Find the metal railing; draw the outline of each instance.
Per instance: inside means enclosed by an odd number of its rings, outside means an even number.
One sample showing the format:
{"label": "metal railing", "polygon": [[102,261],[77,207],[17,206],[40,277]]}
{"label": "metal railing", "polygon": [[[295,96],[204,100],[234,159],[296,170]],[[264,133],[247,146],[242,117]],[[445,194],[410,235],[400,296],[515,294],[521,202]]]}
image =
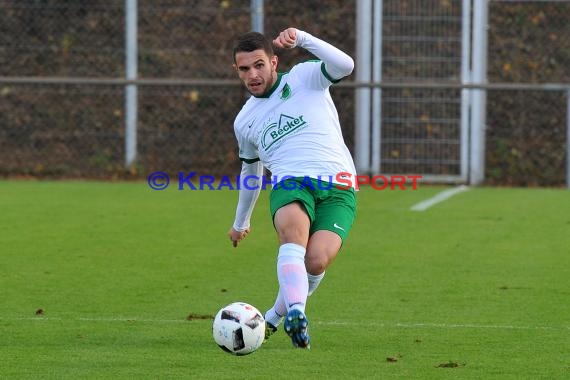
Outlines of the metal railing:
{"label": "metal railing", "polygon": [[[228,39],[246,25],[271,35],[290,22],[290,14],[296,14],[298,26],[337,45],[363,63],[357,52],[357,8],[371,9],[370,30],[377,37],[369,58],[377,64],[367,81],[356,74],[332,88],[347,144],[356,157],[359,143],[372,147],[370,167],[383,173],[421,173],[431,180],[467,182],[473,159],[470,155],[473,128],[463,105],[468,94],[483,93],[490,97],[485,108],[487,121],[479,133],[487,151],[478,157],[484,159],[485,178],[490,184],[557,185],[570,182],[569,123],[570,59],[563,53],[570,50],[570,35],[566,27],[570,3],[551,1],[452,0],[444,2],[431,0],[402,2],[394,0],[335,0],[297,4],[291,1],[274,8],[271,0],[259,0],[217,3],[184,1],[159,4],[138,0],[138,23],[128,22],[127,6],[137,1],[94,0],[87,3],[71,4],[50,0],[39,3],[4,0],[0,2],[0,20],[6,32],[0,38],[0,175],[122,177],[126,163],[130,174],[141,175],[154,169],[177,170],[196,168],[222,174],[236,169],[235,142],[230,125],[245,96],[230,66]],[[485,3],[489,6],[488,78],[475,81],[468,69],[471,22],[470,12]],[[372,117],[359,128],[360,106],[355,93],[370,92]],[[280,52],[281,70],[309,56],[296,52]],[[358,130],[374,124],[382,122],[382,130],[373,126],[368,139],[358,143]],[[137,35],[136,55],[128,44]],[[135,67],[127,62],[136,56]],[[136,31],[123,25],[137,26]]]}

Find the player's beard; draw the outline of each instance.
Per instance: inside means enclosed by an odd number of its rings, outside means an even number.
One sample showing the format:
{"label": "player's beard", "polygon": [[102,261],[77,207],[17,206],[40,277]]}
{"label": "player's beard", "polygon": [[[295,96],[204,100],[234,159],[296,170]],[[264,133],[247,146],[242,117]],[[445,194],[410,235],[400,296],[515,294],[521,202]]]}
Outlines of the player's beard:
{"label": "player's beard", "polygon": [[252,95],[257,97],[261,97],[267,94],[273,86],[276,80],[276,72],[271,72],[269,77],[267,79],[263,77],[263,82],[259,85],[252,88],[250,84],[247,87],[248,92]]}

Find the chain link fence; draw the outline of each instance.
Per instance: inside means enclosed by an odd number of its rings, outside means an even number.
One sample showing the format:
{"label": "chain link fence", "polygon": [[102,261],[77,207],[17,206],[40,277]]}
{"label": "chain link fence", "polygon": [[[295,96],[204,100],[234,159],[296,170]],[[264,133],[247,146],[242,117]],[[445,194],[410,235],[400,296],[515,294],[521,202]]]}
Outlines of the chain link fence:
{"label": "chain link fence", "polygon": [[[232,121],[247,97],[238,82],[224,87],[213,84],[218,79],[235,80],[230,47],[234,36],[251,29],[250,0],[164,0],[160,1],[138,0],[138,70],[140,78],[203,79],[207,85],[164,85],[138,86],[137,164],[125,169],[125,86],[99,83],[78,84],[0,83],[0,177],[28,176],[66,178],[143,178],[156,170],[172,174],[194,172],[217,175],[236,174],[239,168]],[[96,79],[125,77],[125,1],[95,0],[0,0],[0,77],[79,77]],[[487,104],[486,181],[491,184],[528,185],[564,185],[565,178],[566,94],[562,92],[489,90]],[[522,83],[570,83],[570,1],[505,1],[491,0],[489,11],[488,75],[490,83],[515,82]],[[459,89],[409,89],[383,89],[382,171],[396,173],[431,171],[456,174],[459,166],[458,137]],[[384,0],[384,79],[404,82],[412,80],[458,80],[460,62],[458,37],[461,0]],[[283,1],[264,1],[264,32],[271,36],[292,25],[332,42],[355,57],[356,0]],[[354,151],[355,120],[354,87],[332,87],[348,147]],[[300,49],[278,52],[282,72],[299,60],[312,58]],[[425,156],[435,157],[435,161],[411,166],[412,160]]]}
{"label": "chain link fence", "polygon": [[[570,94],[559,91],[552,92],[536,91],[496,91],[487,92],[486,182],[491,184],[536,186],[541,185],[564,185],[566,177],[566,132],[568,124],[567,115],[567,98]],[[552,83],[570,83],[570,1],[491,1],[489,11],[489,47],[488,74],[489,82]]]}
{"label": "chain link fence", "polygon": [[[403,87],[382,90],[382,114],[381,171],[389,173],[420,173],[424,175],[449,176],[459,176],[461,169],[460,134],[461,91],[456,89],[412,89]],[[393,82],[456,82],[461,81],[462,1],[451,1],[430,0],[426,1],[385,1],[383,9],[382,54],[382,80]]]}

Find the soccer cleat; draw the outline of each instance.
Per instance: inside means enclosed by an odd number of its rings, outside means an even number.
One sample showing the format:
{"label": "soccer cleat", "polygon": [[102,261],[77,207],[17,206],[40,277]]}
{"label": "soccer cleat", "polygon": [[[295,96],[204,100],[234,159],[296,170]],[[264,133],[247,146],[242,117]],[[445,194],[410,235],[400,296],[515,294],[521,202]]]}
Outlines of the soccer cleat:
{"label": "soccer cleat", "polygon": [[265,330],[265,334],[264,341],[267,341],[270,337],[272,335],[277,331],[277,327],[268,322],[266,322]]}
{"label": "soccer cleat", "polygon": [[302,311],[295,309],[291,309],[288,313],[285,319],[284,323],[284,327],[285,331],[290,337],[292,341],[294,347],[299,348],[303,348],[310,349],[310,339],[307,330],[308,325],[308,321],[305,315]]}

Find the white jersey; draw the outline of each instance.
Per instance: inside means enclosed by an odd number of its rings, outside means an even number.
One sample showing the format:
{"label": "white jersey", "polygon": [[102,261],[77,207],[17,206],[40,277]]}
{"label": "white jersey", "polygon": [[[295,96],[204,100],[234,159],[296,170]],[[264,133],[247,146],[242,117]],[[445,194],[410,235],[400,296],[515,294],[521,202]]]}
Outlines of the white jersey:
{"label": "white jersey", "polygon": [[340,173],[349,173],[355,177],[356,172],[352,157],[344,142],[337,112],[329,91],[330,85],[335,82],[326,71],[324,62],[318,61],[308,61],[295,65],[289,73],[279,74],[278,79],[268,94],[262,97],[251,97],[245,104],[235,120],[234,127],[239,146],[239,155],[241,160],[250,163],[259,160],[279,181],[284,178],[305,176],[339,183],[336,179]]}

